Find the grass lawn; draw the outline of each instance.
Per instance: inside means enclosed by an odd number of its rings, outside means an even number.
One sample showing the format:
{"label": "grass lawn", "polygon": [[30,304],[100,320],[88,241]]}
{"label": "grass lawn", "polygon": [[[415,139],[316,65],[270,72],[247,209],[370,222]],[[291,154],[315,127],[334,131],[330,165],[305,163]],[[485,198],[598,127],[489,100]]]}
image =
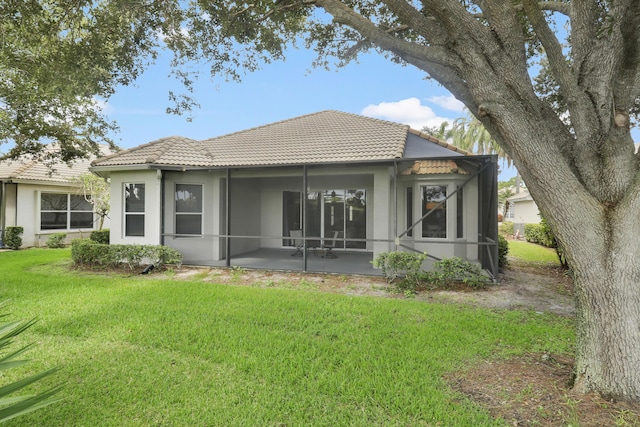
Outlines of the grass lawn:
{"label": "grass lawn", "polygon": [[38,317],[40,321],[19,340],[36,344],[27,354],[34,360],[25,370],[5,373],[0,382],[57,365],[63,369],[39,388],[62,382],[64,401],[7,423],[13,426],[374,426],[472,426],[505,425],[449,388],[442,376],[462,371],[483,360],[533,352],[571,353],[574,339],[571,319],[525,311],[501,311],[425,303],[417,300],[351,296],[288,289],[260,288],[171,280],[170,274],[134,275],[97,275],[69,270],[69,249],[35,249],[0,253],[0,299],[12,299],[10,319]]}
{"label": "grass lawn", "polygon": [[508,256],[516,265],[525,263],[531,266],[547,266],[551,265],[556,266],[560,266],[558,258],[554,249],[548,248],[540,245],[518,240],[508,240],[509,248]]}

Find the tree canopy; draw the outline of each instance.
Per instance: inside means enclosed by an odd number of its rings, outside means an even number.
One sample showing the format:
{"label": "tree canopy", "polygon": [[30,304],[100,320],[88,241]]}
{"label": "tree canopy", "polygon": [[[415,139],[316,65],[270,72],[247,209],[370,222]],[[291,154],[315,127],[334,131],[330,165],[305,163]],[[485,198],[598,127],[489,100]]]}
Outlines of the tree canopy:
{"label": "tree canopy", "polygon": [[5,157],[17,157],[24,153],[40,154],[47,143],[54,142],[59,143],[61,150],[55,154],[65,160],[97,153],[99,143],[112,143],[107,134],[117,127],[105,117],[100,108],[100,103],[108,98],[118,85],[130,84],[154,55],[154,49],[159,45],[155,32],[155,26],[150,20],[154,16],[153,7],[139,2],[113,2],[9,0],[0,3],[0,138],[0,143],[12,146]]}

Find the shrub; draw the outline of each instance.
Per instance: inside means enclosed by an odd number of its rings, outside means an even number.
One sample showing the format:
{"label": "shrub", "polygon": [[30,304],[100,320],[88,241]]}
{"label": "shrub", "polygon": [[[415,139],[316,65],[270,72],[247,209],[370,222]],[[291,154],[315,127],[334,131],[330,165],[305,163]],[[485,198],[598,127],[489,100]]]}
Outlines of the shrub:
{"label": "shrub", "polygon": [[499,234],[505,236],[513,236],[514,232],[514,223],[510,221],[504,221],[499,227]]}
{"label": "shrub", "polygon": [[528,242],[539,244],[554,249],[562,267],[568,268],[568,264],[563,250],[560,244],[556,239],[552,229],[544,217],[542,217],[540,224],[525,224],[525,237]]}
{"label": "shrub", "polygon": [[475,289],[484,288],[488,282],[488,278],[479,265],[475,264],[457,257],[443,259],[434,263],[434,270],[426,272],[422,274],[422,280],[432,285],[431,287],[446,287],[454,283],[463,283]]}
{"label": "shrub", "polygon": [[402,251],[382,252],[372,261],[373,266],[381,269],[383,275],[389,284],[399,277],[406,277],[409,275],[416,275],[420,270],[423,262],[426,258],[426,254]]}
{"label": "shrub", "polygon": [[502,235],[498,235],[498,263],[499,267],[504,267],[508,264],[507,257],[509,250],[509,243]]}
{"label": "shrub", "polygon": [[179,251],[165,246],[157,245],[112,245],[97,243],[89,239],[75,239],[72,243],[72,249],[71,253],[74,264],[89,267],[116,267],[125,265],[132,269],[139,267],[144,262],[157,266],[168,265],[180,266],[182,262],[182,255]]}
{"label": "shrub", "polygon": [[97,243],[105,244],[109,244],[110,242],[110,230],[108,229],[102,229],[100,230],[96,230],[92,231],[89,238],[93,241]]}
{"label": "shrub", "polygon": [[23,227],[19,226],[9,226],[5,228],[4,239],[4,245],[9,248],[15,250],[19,249],[22,245],[22,239],[21,235],[24,231]]}
{"label": "shrub", "polygon": [[65,233],[56,233],[49,236],[47,242],[47,247],[50,248],[63,248],[65,245],[65,241],[67,234]]}
{"label": "shrub", "polygon": [[549,227],[545,224],[525,224],[524,231],[524,236],[526,241],[548,247],[553,248],[555,242],[555,238]]}

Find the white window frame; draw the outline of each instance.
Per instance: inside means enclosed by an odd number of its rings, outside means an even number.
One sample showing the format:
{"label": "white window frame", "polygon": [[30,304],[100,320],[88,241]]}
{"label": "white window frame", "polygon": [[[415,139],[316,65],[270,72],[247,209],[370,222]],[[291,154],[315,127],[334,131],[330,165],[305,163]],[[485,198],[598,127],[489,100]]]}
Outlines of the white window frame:
{"label": "white window frame", "polygon": [[[139,238],[145,236],[146,220],[146,184],[143,182],[124,182],[122,186],[123,214],[123,224],[122,231],[125,238]],[[145,189],[143,203],[142,205],[143,207],[142,211],[127,211],[127,201],[126,190],[127,186],[141,186]],[[129,216],[142,216],[143,220],[142,234],[127,234],[127,220]]]}
{"label": "white window frame", "polygon": [[420,222],[420,232],[419,237],[424,240],[438,239],[439,240],[445,240],[449,239],[451,230],[449,230],[451,223],[450,214],[453,207],[451,203],[451,197],[447,199],[451,191],[451,187],[450,183],[434,182],[420,182],[418,187],[419,193],[419,198],[418,198],[420,210],[418,211],[420,219],[424,215],[423,208],[423,189],[427,187],[444,187],[446,191],[444,205],[445,209],[445,213],[444,236],[424,236],[424,218]]}
{"label": "white window frame", "polygon": [[[205,194],[204,189],[204,185],[199,183],[185,183],[176,182],[174,185],[174,230],[176,237],[201,237],[202,235],[204,224],[204,200]],[[178,212],[177,207],[176,199],[175,199],[178,189],[177,189],[179,185],[190,186],[197,186],[201,189],[200,193],[201,197],[200,204],[200,211],[196,212]],[[178,234],[177,225],[177,220],[179,216],[200,216],[200,233],[182,233]]]}
{"label": "white window frame", "polygon": [[[96,219],[92,204],[90,210],[72,210],[71,197],[73,196],[85,198],[84,196],[66,192],[44,191],[40,191],[38,194],[38,228],[40,232],[49,233],[54,233],[64,231],[68,232],[85,229],[95,229]],[[50,228],[42,229],[42,213],[51,213],[53,212],[65,212],[66,216],[66,224],[65,228]],[[60,210],[42,210],[42,195],[62,195],[66,196],[66,208],[64,211]],[[91,213],[91,225],[87,227],[71,227],[71,217],[72,213]]]}

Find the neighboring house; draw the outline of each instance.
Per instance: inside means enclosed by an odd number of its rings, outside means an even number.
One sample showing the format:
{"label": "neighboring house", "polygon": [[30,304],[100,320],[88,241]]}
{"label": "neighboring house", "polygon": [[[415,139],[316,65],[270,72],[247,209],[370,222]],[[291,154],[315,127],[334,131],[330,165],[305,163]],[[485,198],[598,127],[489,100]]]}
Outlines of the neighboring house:
{"label": "neighboring house", "polygon": [[520,231],[519,235],[524,237],[524,224],[535,224],[540,223],[541,219],[539,210],[535,202],[527,190],[520,190],[520,192],[512,196],[507,199],[507,214],[504,221],[510,221],[514,223],[514,233],[519,230]]}
{"label": "neighboring house", "polygon": [[[49,235],[61,232],[67,233],[67,242],[76,237],[88,237],[90,232],[97,227],[98,218],[93,212],[93,206],[86,201],[82,191],[72,180],[77,177],[89,172],[90,161],[96,157],[85,160],[77,160],[68,165],[63,162],[50,162],[34,160],[30,155],[25,155],[18,159],[0,162],[0,247],[6,226],[22,226],[24,230],[22,236],[23,247],[42,246],[46,245]],[[50,145],[46,150],[57,150],[56,145]]]}
{"label": "neighboring house", "polygon": [[494,275],[497,270],[497,160],[495,156],[475,156],[405,125],[334,111],[323,111],[215,138],[199,141],[177,136],[164,138],[99,159],[92,163],[92,172],[111,179],[111,243],[163,244],[181,251],[186,264],[335,272],[374,273],[371,262],[378,253],[401,249],[425,252],[433,259],[457,256],[479,263]]}

